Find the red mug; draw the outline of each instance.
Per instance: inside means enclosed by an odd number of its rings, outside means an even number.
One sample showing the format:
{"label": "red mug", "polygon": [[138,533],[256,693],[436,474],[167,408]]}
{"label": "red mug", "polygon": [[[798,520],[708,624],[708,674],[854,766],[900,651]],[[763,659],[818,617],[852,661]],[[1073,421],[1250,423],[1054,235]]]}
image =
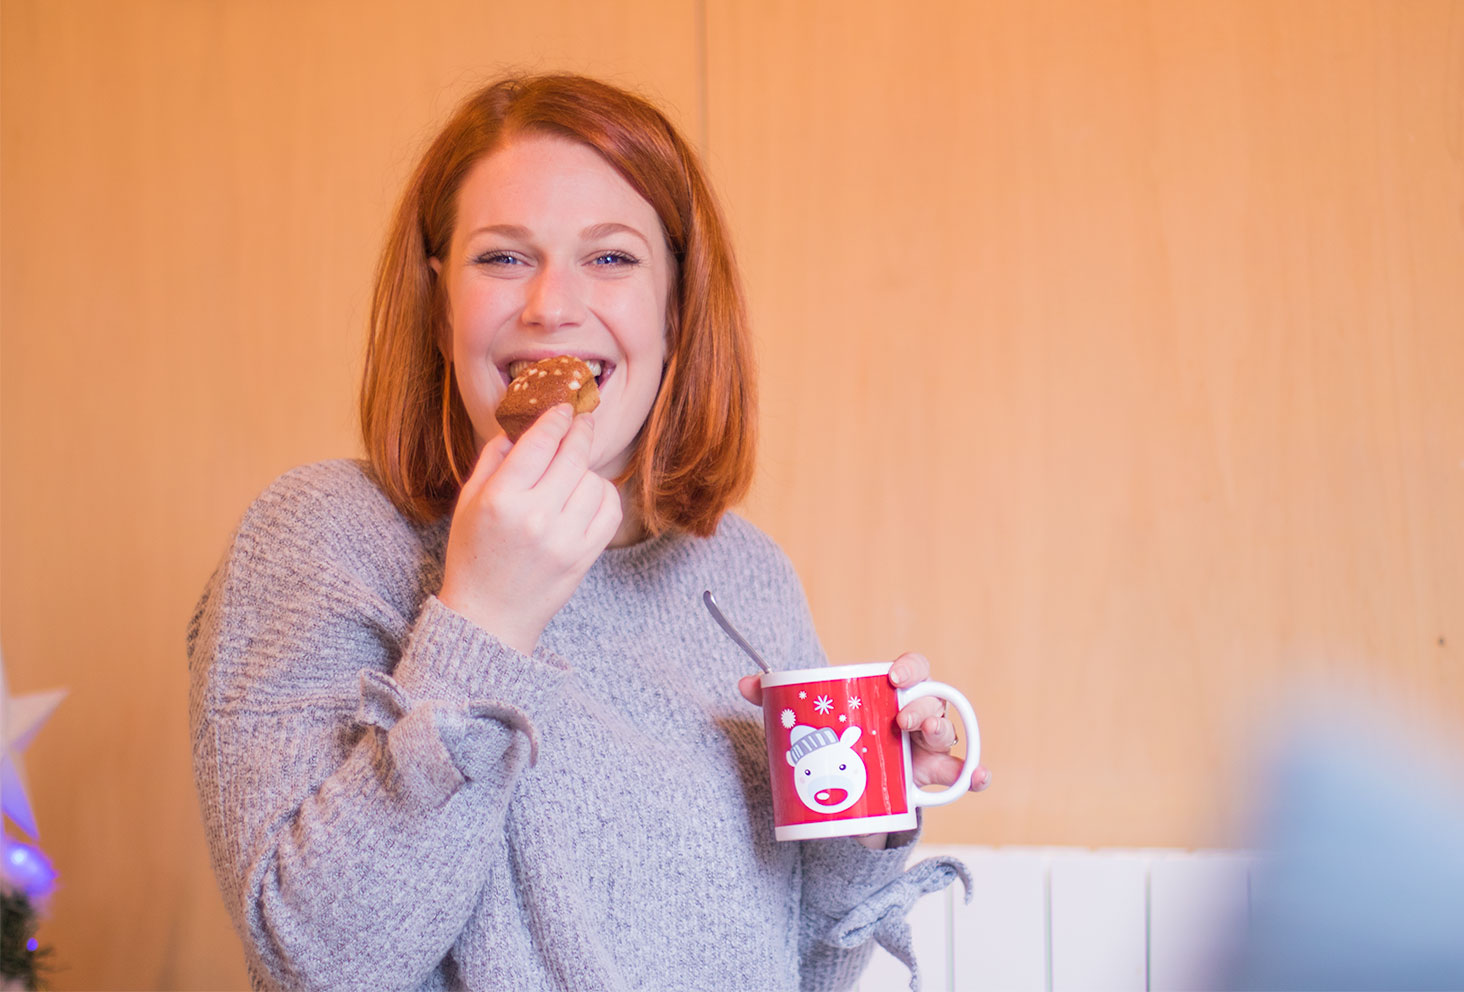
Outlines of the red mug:
{"label": "red mug", "polygon": [[[892,661],[768,673],[761,676],[765,727],[771,779],[776,838],[781,841],[900,831],[916,827],[916,807],[947,804],[965,794],[979,761],[980,741],[976,718],[967,698],[947,684],[929,681],[898,690],[888,682]],[[909,735],[897,727],[896,715],[907,703],[922,696],[936,696],[953,705],[961,717],[968,740],[965,761],[956,783],[943,791],[925,792],[913,780]]]}

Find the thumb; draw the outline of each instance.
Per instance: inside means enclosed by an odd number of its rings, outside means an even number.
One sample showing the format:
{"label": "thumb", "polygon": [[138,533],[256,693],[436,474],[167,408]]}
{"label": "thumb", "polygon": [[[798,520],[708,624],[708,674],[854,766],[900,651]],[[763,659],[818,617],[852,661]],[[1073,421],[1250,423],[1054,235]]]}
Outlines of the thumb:
{"label": "thumb", "polygon": [[761,706],[763,699],[763,693],[759,675],[749,675],[741,678],[738,683],[738,688],[741,694],[751,703]]}

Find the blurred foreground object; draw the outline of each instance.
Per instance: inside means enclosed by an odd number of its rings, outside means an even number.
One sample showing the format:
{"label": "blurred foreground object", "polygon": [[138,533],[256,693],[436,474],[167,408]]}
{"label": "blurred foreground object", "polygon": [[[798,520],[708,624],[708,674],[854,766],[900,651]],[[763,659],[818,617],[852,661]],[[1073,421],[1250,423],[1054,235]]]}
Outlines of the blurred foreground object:
{"label": "blurred foreground object", "polygon": [[0,655],[0,736],[3,740],[4,751],[0,761],[0,806],[5,814],[32,839],[38,839],[39,832],[26,790],[23,766],[20,755],[65,695],[66,690],[56,690],[13,697],[9,694],[3,664],[3,655]]}
{"label": "blurred foreground object", "polygon": [[41,988],[50,948],[40,947],[34,935],[37,922],[37,917],[32,903],[24,893],[6,888],[0,892],[0,986],[7,990],[15,988],[34,989]]}
{"label": "blurred foreground object", "polygon": [[[55,888],[57,874],[43,851],[37,846],[0,834],[0,989],[35,989],[41,987],[50,950],[40,946],[35,936],[39,907]],[[65,689],[12,697],[9,693],[2,660],[0,656],[0,735],[4,748],[0,769],[0,810],[32,839],[38,839],[38,827],[26,790],[21,753],[65,695]]]}
{"label": "blurred foreground object", "polygon": [[1252,881],[1250,930],[1235,948],[1226,988],[1277,990],[1464,989],[1464,758],[1457,743],[1421,739],[1403,714],[1379,718],[1376,706],[1365,709],[1353,704],[1330,707],[1327,719],[1303,719],[1267,775],[1256,847],[1272,854]]}

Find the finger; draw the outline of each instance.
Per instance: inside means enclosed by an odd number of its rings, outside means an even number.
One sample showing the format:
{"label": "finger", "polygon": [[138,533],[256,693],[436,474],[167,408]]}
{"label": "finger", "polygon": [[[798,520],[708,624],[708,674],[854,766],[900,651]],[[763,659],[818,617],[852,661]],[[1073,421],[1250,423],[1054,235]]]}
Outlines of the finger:
{"label": "finger", "polygon": [[908,651],[896,659],[891,668],[889,676],[891,684],[897,687],[906,687],[924,680],[929,676],[930,668],[929,661],[922,655]]}
{"label": "finger", "polygon": [[586,531],[588,541],[598,552],[603,550],[615,536],[622,520],[623,512],[619,491],[613,484],[591,473],[587,473],[587,478],[598,484],[601,494],[601,500],[598,508]]}
{"label": "finger", "polygon": [[487,442],[480,451],[476,462],[468,479],[463,486],[463,491],[475,490],[480,487],[498,470],[513,445],[504,434],[498,434]]}
{"label": "finger", "polygon": [[[926,752],[912,752],[912,772],[918,787],[933,786],[947,787],[958,780],[964,763],[963,759],[946,753]],[[990,786],[991,774],[985,767],[978,765],[967,784],[968,791],[983,791]]]}
{"label": "finger", "polygon": [[505,487],[518,490],[528,490],[540,480],[559,449],[560,444],[572,425],[573,415],[571,406],[567,403],[558,405],[542,416],[514,443],[504,459],[497,477]]}
{"label": "finger", "polygon": [[963,764],[962,760],[946,752],[912,751],[912,772],[917,784],[922,787],[932,785],[947,787],[955,781]]}
{"label": "finger", "polygon": [[761,706],[763,701],[763,692],[759,676],[749,675],[739,679],[738,688],[742,695],[751,703]]}
{"label": "finger", "polygon": [[920,726],[919,732],[913,735],[912,739],[916,746],[932,751],[946,752],[950,750],[957,742],[957,733],[953,722],[944,717],[929,717]]}
{"label": "finger", "polygon": [[928,719],[944,717],[945,705],[941,699],[931,696],[923,696],[914,700],[901,709],[897,717],[898,727],[907,732],[916,732]]}
{"label": "finger", "polygon": [[565,507],[588,475],[593,432],[590,422],[576,416],[560,443],[557,451],[534,488],[551,505]]}
{"label": "finger", "polygon": [[[587,536],[605,501],[606,489],[614,489],[613,484],[586,469],[581,473],[564,503],[561,515],[566,532],[580,537]],[[536,489],[549,486],[549,475],[557,470],[558,459]]]}

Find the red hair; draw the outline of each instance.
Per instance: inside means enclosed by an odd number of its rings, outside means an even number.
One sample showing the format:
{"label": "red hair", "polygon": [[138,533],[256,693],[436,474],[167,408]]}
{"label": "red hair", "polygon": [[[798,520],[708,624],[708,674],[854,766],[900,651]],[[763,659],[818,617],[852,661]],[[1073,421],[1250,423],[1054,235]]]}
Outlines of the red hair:
{"label": "red hair", "polygon": [[376,479],[400,511],[424,523],[451,511],[460,487],[454,465],[470,467],[477,455],[471,424],[438,346],[445,305],[428,259],[445,255],[453,234],[459,188],[472,165],[519,133],[553,134],[594,148],[656,211],[676,265],[667,314],[668,354],[661,387],[623,478],[650,534],[677,528],[703,537],[712,534],[723,512],[744,496],[751,482],[755,453],[756,391],[744,302],[727,231],[696,154],[661,112],[639,97],[599,81],[573,74],[504,78],[469,96],[434,140],[415,171],[400,201],[377,269],[360,403],[362,435]]}

